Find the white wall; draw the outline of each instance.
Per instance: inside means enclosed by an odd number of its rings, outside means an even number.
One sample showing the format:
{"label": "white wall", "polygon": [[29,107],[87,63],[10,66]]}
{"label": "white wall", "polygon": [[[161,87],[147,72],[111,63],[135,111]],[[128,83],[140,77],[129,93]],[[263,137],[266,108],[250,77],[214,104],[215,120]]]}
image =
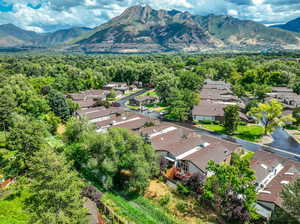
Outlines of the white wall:
{"label": "white wall", "polygon": [[214,121],[217,119],[213,116],[203,116],[195,115],[194,117],[193,115],[193,120],[196,121],[207,121],[205,120],[210,121]]}

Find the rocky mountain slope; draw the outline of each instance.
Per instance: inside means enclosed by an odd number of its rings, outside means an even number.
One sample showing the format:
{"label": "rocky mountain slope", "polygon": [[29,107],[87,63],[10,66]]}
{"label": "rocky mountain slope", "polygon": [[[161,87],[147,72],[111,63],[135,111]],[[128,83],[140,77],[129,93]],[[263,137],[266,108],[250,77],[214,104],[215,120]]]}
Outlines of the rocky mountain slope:
{"label": "rocky mountain slope", "polygon": [[297,18],[288,22],[288,23],[280,25],[276,25],[272,27],[279,28],[285,30],[291,31],[294,32],[299,32],[300,34],[300,17],[298,18]]}
{"label": "rocky mountain slope", "polygon": [[92,29],[86,28],[76,27],[68,29],[62,30],[57,31],[52,33],[42,33],[42,34],[31,31],[24,30],[12,24],[5,24],[0,26],[0,47],[19,47],[26,46],[30,47],[51,46],[58,44],[64,43],[80,36],[84,33]]}
{"label": "rocky mountain slope", "polygon": [[273,28],[269,28],[261,24],[251,21],[244,21],[228,16],[218,16],[214,15],[204,16],[195,16],[187,12],[158,10],[155,10],[147,6],[134,6],[126,10],[121,15],[102,25],[97,27],[86,36],[80,40],[76,42],[72,49],[87,52],[123,52],[121,53],[136,52],[140,53],[147,52],[176,51],[198,51],[218,49],[294,49],[300,48],[300,39],[297,35],[290,32]]}
{"label": "rocky mountain slope", "polygon": [[215,15],[201,16],[196,16],[186,12],[182,12],[175,10],[168,11],[162,10],[155,10],[147,6],[134,6],[125,10],[121,15],[116,17],[104,24],[99,26],[94,29],[82,28],[73,28],[66,30],[61,30],[53,33],[39,34],[30,31],[26,31],[11,25],[6,25],[0,26],[0,46],[56,46],[56,50],[62,50],[91,53],[103,53],[107,52],[120,53],[143,53],[177,51],[193,52],[213,50],[218,49],[222,50],[235,49],[239,50],[292,49],[300,49],[300,34],[276,28],[270,28],[256,22],[240,20],[229,16],[219,16]]}

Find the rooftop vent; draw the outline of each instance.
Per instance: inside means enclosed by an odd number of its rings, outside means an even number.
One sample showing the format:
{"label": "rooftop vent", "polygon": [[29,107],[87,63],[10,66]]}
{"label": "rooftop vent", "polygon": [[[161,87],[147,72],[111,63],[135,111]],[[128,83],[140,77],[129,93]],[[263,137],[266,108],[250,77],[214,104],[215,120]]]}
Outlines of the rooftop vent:
{"label": "rooftop vent", "polygon": [[268,169],[267,165],[263,164],[261,164],[261,167],[265,169]]}
{"label": "rooftop vent", "polygon": [[289,181],[284,180],[279,183],[284,184],[286,184],[284,185],[289,184]]}
{"label": "rooftop vent", "polygon": [[286,172],[285,175],[288,175],[293,176],[295,174],[291,172]]}

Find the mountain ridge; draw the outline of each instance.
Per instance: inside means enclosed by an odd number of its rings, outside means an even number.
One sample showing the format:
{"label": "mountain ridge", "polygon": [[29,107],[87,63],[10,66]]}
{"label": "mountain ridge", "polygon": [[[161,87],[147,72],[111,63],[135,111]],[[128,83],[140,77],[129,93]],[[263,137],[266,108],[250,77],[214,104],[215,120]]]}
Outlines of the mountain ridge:
{"label": "mountain ridge", "polygon": [[271,27],[277,28],[284,29],[282,30],[287,30],[292,32],[296,32],[300,33],[300,17],[298,18],[297,18],[288,22],[285,24],[275,25]]}
{"label": "mountain ridge", "polygon": [[92,29],[83,27],[75,27],[68,29],[56,31],[52,33],[40,34],[30,31],[23,30],[11,24],[0,25],[0,47],[15,46],[24,46],[51,47],[51,49],[75,52],[94,53],[150,53],[176,51],[190,52],[209,51],[218,49],[243,50],[258,50],[271,49],[273,50],[300,49],[300,34],[295,33],[272,27],[268,27],[250,20],[240,20],[227,15],[212,15],[202,16],[176,10],[155,10],[148,6],[142,6],[138,5],[126,9],[124,12],[103,24]]}

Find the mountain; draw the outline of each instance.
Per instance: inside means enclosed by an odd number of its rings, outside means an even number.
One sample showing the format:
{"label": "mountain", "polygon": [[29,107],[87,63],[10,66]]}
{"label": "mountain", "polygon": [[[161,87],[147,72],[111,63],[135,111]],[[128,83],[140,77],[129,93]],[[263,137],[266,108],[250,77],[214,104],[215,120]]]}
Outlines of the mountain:
{"label": "mountain", "polygon": [[148,6],[134,6],[127,9],[119,16],[87,33],[76,41],[70,50],[88,52],[92,53],[103,52],[130,53],[131,52],[136,53],[170,51],[198,51],[218,49],[280,49],[300,49],[299,36],[290,32],[273,28],[269,28],[261,24],[251,21],[240,20],[229,16],[219,16],[215,15],[201,16],[195,16],[187,12],[158,10],[154,10]]}
{"label": "mountain", "polygon": [[0,25],[0,46],[3,47],[10,47],[25,46],[29,46],[34,45],[36,44],[38,39],[39,39],[39,35],[36,33],[32,31],[27,31],[20,28],[12,24],[3,24],[5,25]]}
{"label": "mountain", "polygon": [[191,52],[222,50],[249,50],[253,51],[266,50],[279,50],[300,49],[300,34],[272,27],[267,27],[261,24],[247,20],[241,20],[228,16],[211,15],[205,16],[193,15],[187,12],[183,12],[175,10],[168,11],[164,10],[155,10],[148,6],[139,6],[128,7],[122,14],[99,26],[93,29],[85,28],[72,28],[58,31],[51,33],[45,33],[41,34],[30,31],[23,30],[11,24],[0,25],[0,48],[15,47],[39,47],[48,48],[52,50],[92,53],[144,53],[176,51]]}
{"label": "mountain", "polygon": [[25,47],[23,46],[32,47],[45,47],[52,46],[58,44],[64,43],[78,37],[91,30],[90,28],[78,27],[71,28],[69,29],[59,30],[55,32],[51,33],[38,33],[31,31],[24,30],[12,24],[5,24],[0,26],[0,47],[4,48],[11,47]]}
{"label": "mountain", "polygon": [[275,28],[279,28],[281,29],[290,31],[295,32],[299,32],[300,34],[300,17],[298,18],[297,18],[286,23],[286,24],[277,25],[271,26]]}
{"label": "mountain", "polygon": [[84,27],[75,27],[69,29],[59,30],[55,32],[51,33],[47,33],[40,38],[39,43],[42,45],[52,45],[64,43],[76,38],[80,37],[80,36],[89,31],[92,30],[92,29]]}

